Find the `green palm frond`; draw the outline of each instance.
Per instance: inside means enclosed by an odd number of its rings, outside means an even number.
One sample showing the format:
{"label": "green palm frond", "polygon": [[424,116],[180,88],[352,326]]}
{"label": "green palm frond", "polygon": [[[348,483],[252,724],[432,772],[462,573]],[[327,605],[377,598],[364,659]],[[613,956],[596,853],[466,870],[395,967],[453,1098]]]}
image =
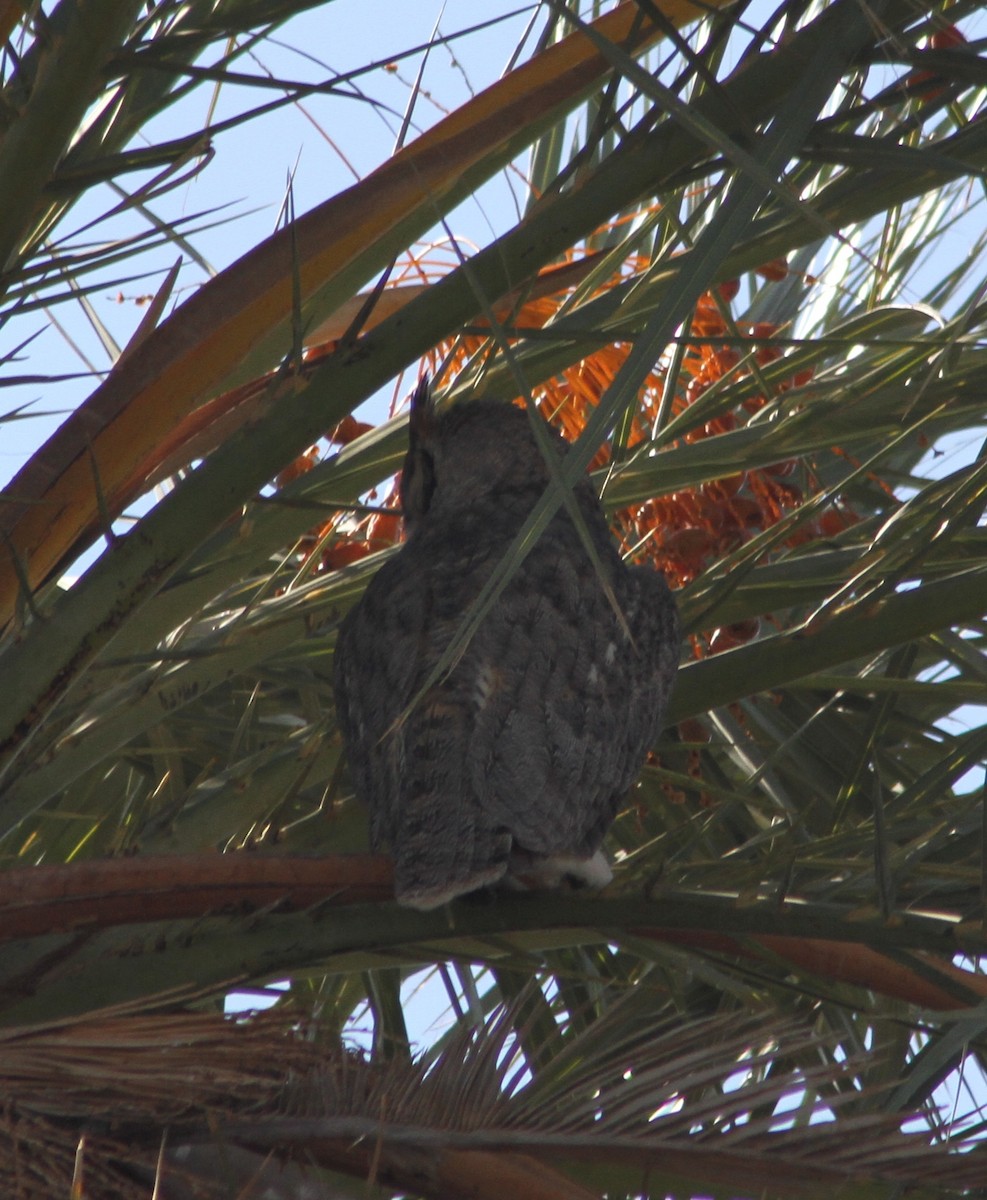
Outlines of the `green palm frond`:
{"label": "green palm frond", "polygon": [[[0,317],[12,332],[0,363],[12,402],[5,430],[57,406],[63,371],[35,348],[36,320],[81,312],[97,331],[109,375],[2,496],[0,561],[0,1078],[10,1099],[0,1126],[0,1182],[13,1198],[141,1196],[166,1179],[176,1196],[239,1194],[255,1176],[276,1196],[300,1192],[307,1169],[329,1195],[645,1195],[931,1197],[983,1194],[984,805],[987,614],[987,375],[982,182],[987,161],[981,6],[902,3],[705,7],[623,4],[601,18],[556,0],[539,6],[513,69],[361,180],[323,201],[185,299],[174,249],[210,274],[211,238],[234,212],[181,199],[228,134],[307,96],[376,105],[377,49],[355,71],[253,76],[251,55],[311,7],[304,0],[135,5],[119,0],[63,0],[40,13],[0,8],[9,47],[0,63]],[[427,354],[446,402],[542,395],[599,371],[564,483],[608,449],[594,477],[628,554],[654,555],[674,572],[688,643],[670,720],[610,834],[617,878],[604,895],[481,898],[422,915],[391,903],[387,863],[370,857],[336,728],[331,663],[337,625],[387,555],[361,531],[404,456],[405,417],[397,413],[330,453],[323,436]],[[507,169],[519,199],[475,253],[459,245],[436,274],[415,240],[456,231],[462,203]],[[100,298],[134,281],[155,301],[124,354]],[[234,1021],[218,1016],[225,993],[284,980],[276,1013]],[[421,1048],[410,981],[427,979],[448,1022]],[[501,588],[563,496],[551,488],[494,578]],[[184,100],[254,86],[221,118],[186,122]],[[431,52],[488,37],[486,21],[436,33]],[[388,263],[417,263],[413,286],[374,288]],[[751,514],[755,483],[775,508]],[[73,587],[56,579],[83,552]],[[703,354],[717,366],[691,388]],[[422,47],[387,60],[401,72]],[[463,641],[483,609],[464,614]]]}

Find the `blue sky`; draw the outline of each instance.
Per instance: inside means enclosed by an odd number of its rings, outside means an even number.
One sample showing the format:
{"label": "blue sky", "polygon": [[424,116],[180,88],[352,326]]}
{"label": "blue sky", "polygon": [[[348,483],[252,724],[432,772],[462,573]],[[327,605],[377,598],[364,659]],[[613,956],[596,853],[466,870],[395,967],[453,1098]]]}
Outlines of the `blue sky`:
{"label": "blue sky", "polygon": [[[436,25],[447,35],[484,21],[484,30],[431,50],[425,68],[422,91],[412,116],[412,131],[426,127],[502,74],[529,21],[532,8],[497,0],[485,5],[453,0],[442,7],[389,0],[335,0],[305,14],[274,35],[257,56],[241,56],[234,70],[314,83],[375,60],[386,64],[353,82],[363,97],[312,96],[217,136],[214,159],[197,177],[150,207],[155,214],[171,222],[212,211],[209,222],[222,222],[191,239],[207,265],[187,261],[178,280],[176,302],[213,272],[228,265],[276,229],[290,178],[296,211],[303,212],[369,173],[391,154],[423,56],[401,57],[406,49],[427,43]],[[112,362],[88,318],[76,304],[9,322],[0,332],[0,357],[30,335],[38,335],[18,362],[0,369],[0,380],[13,374],[105,371]],[[0,414],[26,404],[47,415],[5,424],[0,442],[0,484],[7,481],[59,423],[96,385],[91,374],[85,379],[45,386],[34,384],[0,390]],[[154,141],[176,138],[270,101],[276,92],[226,84],[217,94],[208,82],[169,110],[147,132]],[[111,278],[90,298],[94,315],[122,348],[145,312],[136,300],[154,290],[180,253],[170,246],[144,256],[147,279],[117,286]],[[516,219],[516,205],[501,177],[454,215],[456,236],[484,242]],[[97,189],[70,212],[57,234],[69,238],[118,200],[106,189]],[[147,227],[139,217],[129,215],[81,234],[84,240],[100,240]]]}

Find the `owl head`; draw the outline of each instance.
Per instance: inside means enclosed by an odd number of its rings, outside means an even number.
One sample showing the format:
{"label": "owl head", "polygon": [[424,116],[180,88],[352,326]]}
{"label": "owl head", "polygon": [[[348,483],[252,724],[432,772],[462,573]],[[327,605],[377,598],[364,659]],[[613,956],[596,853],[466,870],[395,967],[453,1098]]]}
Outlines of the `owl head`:
{"label": "owl head", "polygon": [[[438,413],[431,396],[430,381],[425,376],[412,397],[409,424],[409,447],[401,473],[400,494],[406,529],[410,536],[425,515],[460,511],[493,494],[502,499],[510,492],[543,491],[548,479],[548,469],[525,412],[514,405],[491,399],[465,401]],[[549,442],[561,457],[568,445],[557,432],[546,426]]]}

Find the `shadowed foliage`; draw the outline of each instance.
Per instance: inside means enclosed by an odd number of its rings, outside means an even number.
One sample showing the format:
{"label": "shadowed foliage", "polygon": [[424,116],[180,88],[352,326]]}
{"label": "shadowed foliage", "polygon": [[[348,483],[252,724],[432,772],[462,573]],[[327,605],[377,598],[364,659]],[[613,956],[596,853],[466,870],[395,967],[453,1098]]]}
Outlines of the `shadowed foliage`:
{"label": "shadowed foliage", "polygon": [[[482,1197],[983,1195],[984,997],[987,530],[984,176],[987,160],[982,9],[969,3],[702,4],[628,0],[604,12],[560,0],[445,15],[400,53],[361,28],[358,67],[325,67],[312,30],[331,41],[349,17],[333,2],[65,0],[35,8],[0,1],[0,373],[7,430],[44,411],[71,409],[0,494],[0,1190],[17,1199],[268,1195]],[[389,861],[371,855],[338,734],[331,678],[337,626],[401,538],[395,476],[406,446],[404,397],[427,368],[441,405],[483,396],[535,405],[573,444],[556,473],[568,485],[590,470],[624,556],[662,569],[675,589],[687,637],[669,720],[607,838],[615,880],[601,895],[480,895],[422,914],[393,904]],[[236,244],[235,195],[196,203],[226,144],[293,105],[362,162],[359,130],[336,116],[355,104],[394,123],[372,162],[305,201],[290,182],[275,232]],[[551,486],[443,654],[452,663],[563,497]],[[470,77],[444,111],[439,61]],[[272,1012],[224,1016],[230,992]],[[116,292],[131,324],[106,315]]]}

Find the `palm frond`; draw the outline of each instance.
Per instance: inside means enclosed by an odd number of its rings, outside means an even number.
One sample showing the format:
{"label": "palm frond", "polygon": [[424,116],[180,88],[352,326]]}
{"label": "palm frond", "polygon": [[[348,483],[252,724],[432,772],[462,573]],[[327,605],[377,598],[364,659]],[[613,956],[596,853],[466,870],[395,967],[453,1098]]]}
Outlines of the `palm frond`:
{"label": "palm frond", "polygon": [[[762,1011],[740,1020],[730,1013],[683,1022],[678,1013],[653,1001],[646,990],[628,995],[582,1028],[566,1033],[570,1015],[558,1011],[553,1053],[533,1075],[521,1050],[520,1006],[495,1008],[483,1025],[464,1032],[428,1061],[379,1065],[343,1045],[332,1048],[298,1036],[297,1016],[287,1013],[234,1022],[211,1016],[118,1015],[6,1032],[0,1043],[0,1069],[17,1096],[16,1123],[0,1131],[18,1150],[0,1155],[8,1190],[46,1170],[50,1187],[74,1168],[83,1132],[85,1169],[100,1196],[121,1194],[131,1171],[166,1181],[181,1169],[187,1145],[266,1154],[272,1150],[338,1171],[375,1172],[378,1180],[409,1183],[408,1155],[431,1167],[413,1185],[425,1195],[444,1195],[445,1156],[458,1156],[458,1170],[495,1171],[477,1195],[494,1195],[518,1154],[585,1176],[616,1165],[612,1178],[624,1189],[675,1187],[683,1174],[718,1194],[816,1196],[837,1185],[849,1195],[890,1194],[896,1179],[931,1196],[947,1196],[981,1180],[981,1154],[951,1155],[899,1130],[907,1114],[882,1112],[881,1096],[855,1079],[860,1064],[818,1062],[819,1035],[809,1027]],[[790,1101],[809,1094],[815,1104],[793,1114]],[[732,1079],[722,1077],[726,1061],[734,1063]],[[851,1090],[833,1091],[838,1078]],[[842,1108],[859,1110],[833,1119]]]}
{"label": "palm frond", "polygon": [[[987,150],[978,6],[902,3],[710,7],[622,4],[587,28],[570,4],[539,6],[506,74],[369,173],[247,253],[167,314],[175,247],[209,275],[214,232],[240,210],[182,211],[182,185],[206,179],[225,137],[304,97],[400,110],[385,87],[416,55],[483,45],[502,12],[346,70],[251,67],[277,27],[305,14],[305,0],[133,5],[112,0],[101,23],[76,6],[3,10],[1,178],[19,194],[0,210],[5,383],[50,389],[72,372],[45,361],[34,321],[85,312],[103,336],[91,369],[110,374],[2,496],[0,762],[0,1074],[10,1099],[0,1126],[0,1181],[12,1197],[174,1195],[244,1190],[255,1176],[277,1197],[312,1183],[341,1195],[818,1195],[941,1197],[982,1192],[984,857],[985,444],[982,178]],[[419,915],[390,904],[388,863],[369,857],[336,729],[330,674],[336,628],[397,539],[392,479],[405,448],[401,374],[423,357],[452,402],[524,396],[577,442],[560,482],[591,466],[624,553],[668,573],[690,637],[671,719],[610,833],[616,883],[600,896],[496,897]],[[475,253],[453,235],[467,199],[505,170],[517,203]],[[418,1053],[409,981],[431,971],[450,1024]],[[234,1022],[215,1013],[228,989],[286,980],[275,1015]],[[168,282],[131,347],[101,306],[100,289],[155,295]],[[372,426],[353,410],[387,386],[391,419]],[[186,120],[195,90],[212,89],[206,119]],[[556,487],[532,516],[532,534],[564,498]],[[526,548],[521,538],[492,584],[504,587]],[[968,1080],[974,1096],[946,1114],[939,1103]],[[72,588],[55,578],[84,549]],[[31,411],[11,389],[18,429]],[[366,1050],[347,1046],[365,1022]]]}

